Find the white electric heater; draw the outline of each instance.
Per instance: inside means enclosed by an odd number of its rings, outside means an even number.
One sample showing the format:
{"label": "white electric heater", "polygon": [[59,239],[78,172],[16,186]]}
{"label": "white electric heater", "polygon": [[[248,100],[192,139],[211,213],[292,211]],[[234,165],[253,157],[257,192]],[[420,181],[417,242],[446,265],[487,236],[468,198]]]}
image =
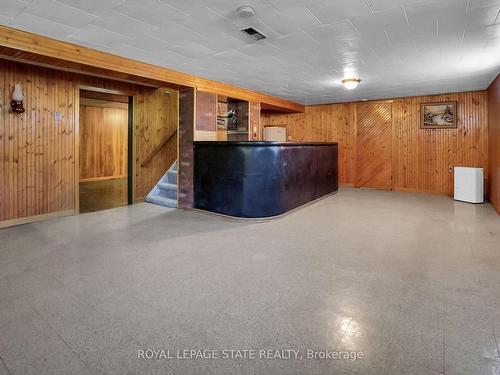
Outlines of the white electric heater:
{"label": "white electric heater", "polygon": [[484,203],[484,194],[483,187],[484,175],[483,168],[455,167],[454,170],[454,199],[460,201],[472,203]]}

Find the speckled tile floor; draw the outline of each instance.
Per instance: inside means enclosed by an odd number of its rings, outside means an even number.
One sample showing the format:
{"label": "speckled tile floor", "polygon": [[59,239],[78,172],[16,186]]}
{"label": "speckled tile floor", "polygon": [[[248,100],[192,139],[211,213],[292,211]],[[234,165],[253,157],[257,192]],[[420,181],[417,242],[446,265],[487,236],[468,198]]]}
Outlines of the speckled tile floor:
{"label": "speckled tile floor", "polygon": [[[146,203],[0,230],[0,374],[401,374],[500,374],[500,218],[489,204],[477,205],[455,202],[447,197],[352,189],[343,189],[337,194],[278,220],[264,223],[233,222],[201,213],[167,209]],[[142,359],[137,356],[144,349],[169,350],[198,349],[226,350],[251,349],[280,349],[300,350],[299,359]],[[362,360],[307,359],[307,349],[363,352]]]}

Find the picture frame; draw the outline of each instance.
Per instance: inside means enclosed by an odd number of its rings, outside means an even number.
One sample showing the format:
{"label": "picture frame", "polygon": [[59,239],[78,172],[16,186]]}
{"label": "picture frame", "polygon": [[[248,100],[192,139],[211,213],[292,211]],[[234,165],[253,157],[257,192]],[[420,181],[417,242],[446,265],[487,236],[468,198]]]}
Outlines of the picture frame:
{"label": "picture frame", "polygon": [[457,101],[451,101],[449,102],[444,102],[422,103],[421,106],[421,120],[420,129],[448,129],[457,128]]}

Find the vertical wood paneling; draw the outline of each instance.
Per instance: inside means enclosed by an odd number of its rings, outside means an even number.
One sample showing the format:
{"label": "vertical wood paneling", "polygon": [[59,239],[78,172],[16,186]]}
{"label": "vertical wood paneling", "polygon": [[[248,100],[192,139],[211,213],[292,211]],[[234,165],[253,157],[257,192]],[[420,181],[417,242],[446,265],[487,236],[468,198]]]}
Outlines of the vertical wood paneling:
{"label": "vertical wood paneling", "polygon": [[80,105],[80,180],[113,177],[122,177],[127,175],[127,167],[128,155],[127,151],[128,131],[128,110],[126,109],[101,107]]}
{"label": "vertical wood paneling", "polygon": [[153,159],[145,167],[141,167],[141,164],[163,139],[177,129],[179,119],[178,115],[179,111],[179,92],[176,90],[168,89],[169,95],[165,94],[166,89],[162,88],[158,89],[144,88],[137,88],[136,96],[134,94],[134,140],[136,145],[135,192],[135,200],[142,200],[146,196],[161,177],[177,158],[177,136],[173,136],[169,141]]}
{"label": "vertical wood paneling", "polygon": [[490,174],[489,189],[490,201],[500,215],[500,74],[488,89],[489,129],[489,168]]}
{"label": "vertical wood paneling", "polygon": [[[393,104],[393,121],[394,131],[393,144],[394,148],[393,161],[393,186],[395,190],[425,192],[451,195],[453,191],[453,174],[449,170],[455,166],[487,167],[487,111],[486,92],[459,93],[442,95],[404,98],[395,100]],[[420,109],[421,103],[432,102],[444,102],[447,101],[457,101],[457,129],[420,129],[421,114]]]}
{"label": "vertical wood paneling", "polygon": [[[488,144],[488,108],[486,91],[403,98],[393,100],[392,164],[393,190],[411,191],[452,195],[453,190],[453,174],[449,172],[449,167],[460,166],[483,167],[487,176]],[[296,141],[304,140],[335,141],[339,142],[339,180],[342,185],[352,185],[356,180],[356,131],[357,123],[355,113],[356,103],[307,106],[304,114],[285,115],[281,114],[264,114],[261,120],[264,125],[287,125],[287,132]],[[458,101],[458,129],[420,129],[420,103],[442,101]]]}
{"label": "vertical wood paneling", "polygon": [[312,106],[307,106],[305,113],[293,114],[263,114],[261,117],[261,126],[283,125],[287,125],[287,136],[290,136],[292,141],[326,141],[339,143],[339,180],[342,185],[355,185],[355,144],[356,140],[355,117],[355,104],[348,103],[346,104],[336,104]]}
{"label": "vertical wood paneling", "polygon": [[[149,150],[153,149],[165,134],[176,128],[178,123],[178,91],[169,89],[171,96],[166,98],[163,90],[65,72],[0,60],[0,148],[0,221],[12,220],[34,216],[76,210],[76,187],[79,178],[77,166],[79,162],[78,148],[79,90],[80,86],[115,90],[134,96],[134,145],[136,161],[135,166],[135,199],[142,199],[156,183],[177,156],[177,144],[175,136],[146,168],[141,168],[142,156],[146,157]],[[15,83],[22,83],[24,92],[26,112],[22,118],[18,118],[9,112],[11,95]],[[62,121],[54,121],[54,112],[62,112]]]}
{"label": "vertical wood paneling", "polygon": [[[3,98],[0,127],[0,133],[3,134],[0,153],[2,155],[0,171],[1,171],[2,198],[0,210],[0,220],[5,220],[73,209],[74,199],[73,121],[69,86],[71,81],[69,73],[51,71],[29,66],[0,61],[0,67]],[[19,118],[10,113],[8,105],[15,83],[22,83],[25,96],[25,114]],[[53,111],[61,112],[62,121],[53,120]]]}

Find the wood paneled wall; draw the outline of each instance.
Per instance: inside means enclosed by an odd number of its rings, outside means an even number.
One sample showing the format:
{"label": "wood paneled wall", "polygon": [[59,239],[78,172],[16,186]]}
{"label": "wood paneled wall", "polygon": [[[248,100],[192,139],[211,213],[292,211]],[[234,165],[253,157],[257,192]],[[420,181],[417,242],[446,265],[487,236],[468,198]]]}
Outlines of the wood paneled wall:
{"label": "wood paneled wall", "polygon": [[[140,165],[162,141],[168,135],[178,128],[179,120],[179,92],[175,90],[162,88],[156,89],[145,87],[137,87],[134,96],[134,118],[135,176],[135,201],[143,200],[153,187],[177,158],[177,136],[171,137],[169,141],[144,168]],[[166,94],[167,90],[171,95]]]}
{"label": "wood paneled wall", "polygon": [[80,105],[80,180],[95,180],[109,178],[126,177],[128,172],[127,168],[128,154],[128,109],[114,108],[100,106]]}
{"label": "wood paneled wall", "polygon": [[316,141],[339,142],[339,180],[342,185],[347,186],[354,186],[356,177],[356,168],[355,164],[356,152],[356,132],[355,125],[356,106],[352,103],[336,104],[310,106],[306,106],[305,113],[293,114],[263,114],[261,117],[261,126],[282,125],[287,125],[287,137],[291,137],[292,141]]}
{"label": "wood paneled wall", "polygon": [[[163,95],[164,90],[125,83],[0,60],[0,226],[18,223],[21,218],[58,213],[72,213],[76,208],[76,186],[79,180],[77,165],[79,161],[78,149],[79,87],[99,88],[118,91],[134,96],[134,142],[135,166],[134,193],[135,199],[142,199],[177,157],[177,143],[175,137],[152,161],[146,168],[141,168],[140,163],[161,139],[161,133],[167,133],[178,125],[178,92],[172,89],[170,98]],[[18,118],[10,112],[10,100],[15,82],[23,85],[26,112],[22,118]],[[54,112],[61,112],[61,121],[54,120]]]}
{"label": "wood paneled wall", "polygon": [[392,186],[392,103],[388,102],[383,102],[379,103],[358,103],[356,106],[356,123],[357,127],[356,150],[356,186],[386,190],[390,190]]}
{"label": "wood paneled wall", "polygon": [[[487,94],[484,90],[479,92],[459,93],[434,96],[403,98],[393,101],[393,190],[412,191],[452,195],[453,191],[453,174],[448,169],[457,166],[480,167],[485,168],[485,176],[487,176],[488,142],[488,121]],[[445,102],[448,101],[457,101],[457,111],[458,129],[420,129],[421,116],[420,111],[420,104],[428,102]]]}
{"label": "wood paneled wall", "polygon": [[[461,166],[484,167],[487,176],[488,144],[487,116],[488,108],[486,91],[442,95],[401,98],[392,100],[392,175],[393,181],[392,186],[393,190],[446,194],[450,195],[453,191],[453,176],[448,167]],[[304,114],[285,115],[281,114],[264,114],[261,120],[264,125],[287,125],[287,131],[294,141],[339,141],[339,180],[342,185],[356,185],[356,140],[357,136],[356,103],[307,106]],[[436,130],[420,129],[420,103],[441,101],[458,101],[458,128]]]}
{"label": "wood paneled wall", "polygon": [[489,170],[490,174],[489,193],[491,202],[500,215],[500,74],[488,89],[489,129]]}

